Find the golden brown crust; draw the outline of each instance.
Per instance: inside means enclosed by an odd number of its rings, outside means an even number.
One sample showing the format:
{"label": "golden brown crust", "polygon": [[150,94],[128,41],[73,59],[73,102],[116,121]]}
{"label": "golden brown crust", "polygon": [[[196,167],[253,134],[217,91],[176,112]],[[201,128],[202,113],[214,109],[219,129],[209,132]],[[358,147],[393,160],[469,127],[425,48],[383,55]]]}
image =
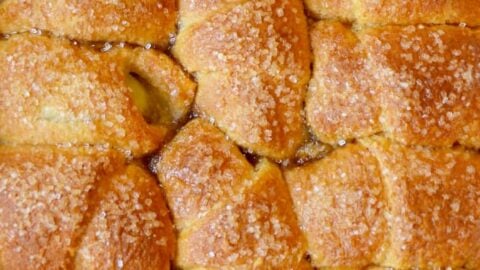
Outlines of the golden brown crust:
{"label": "golden brown crust", "polygon": [[100,1],[92,0],[82,1],[68,0],[58,1],[34,0],[21,1],[15,0],[6,0],[0,2],[0,33],[23,32],[38,29],[51,32],[56,35],[63,36],[78,40],[99,41],[129,42],[144,45],[150,43],[156,44],[163,48],[167,47],[170,37],[175,31],[177,12],[176,2],[172,0],[163,0],[159,1],[149,0],[140,0]]}
{"label": "golden brown crust", "polygon": [[[104,144],[126,151],[131,151],[136,156],[155,150],[177,122],[186,116],[194,96],[194,85],[182,71],[167,56],[151,51],[125,48],[113,49],[105,53],[94,51],[86,47],[73,44],[63,39],[52,39],[44,36],[16,35],[0,42],[0,141],[5,144],[71,144],[75,145],[92,144]],[[127,84],[129,73],[136,73],[144,77],[163,98],[169,111],[171,123],[147,123],[140,110],[135,105],[133,91]]]}
{"label": "golden brown crust", "polygon": [[235,145],[227,140],[214,126],[207,124],[202,120],[193,120],[180,130],[180,134],[175,137],[162,151],[161,159],[158,165],[158,176],[169,199],[169,205],[174,214],[176,227],[180,229],[192,222],[202,217],[215,205],[224,198],[229,198],[242,191],[245,179],[251,179],[253,175],[251,166]]}
{"label": "golden brown crust", "polygon": [[307,238],[313,266],[361,267],[374,264],[399,269],[419,268],[424,269],[447,267],[457,268],[478,269],[480,262],[479,244],[480,229],[477,224],[480,219],[480,210],[476,206],[480,199],[480,157],[478,153],[460,149],[416,147],[407,147],[381,137],[361,140],[361,145],[350,145],[338,150],[323,160],[298,168],[287,170],[285,174],[292,196],[301,227]]}
{"label": "golden brown crust", "polygon": [[130,165],[121,174],[117,174],[97,188],[96,192],[99,198],[99,205],[89,223],[81,243],[76,253],[75,262],[76,269],[152,269],[170,270],[170,261],[174,259],[175,245],[175,236],[167,207],[160,188],[153,177],[136,165]]}
{"label": "golden brown crust", "polygon": [[259,1],[180,1],[182,26],[173,50],[174,54],[190,72],[195,73],[199,86],[196,101],[197,108],[202,116],[210,118],[237,143],[259,154],[278,159],[290,157],[301,143],[305,134],[302,118],[302,105],[304,97],[304,89],[309,78],[310,55],[306,24],[302,3],[296,0],[263,0]]}
{"label": "golden brown crust", "polygon": [[284,174],[290,190],[300,226],[307,239],[312,265],[316,267],[364,267],[371,264],[384,242],[388,231],[384,213],[386,207],[382,181],[378,165],[374,157],[364,148],[358,145],[350,145],[334,152],[323,160],[300,167],[287,170]]}
{"label": "golden brown crust", "polygon": [[[112,151],[101,151],[90,148],[19,147],[9,147],[1,146],[0,154],[0,269],[79,269],[101,269],[94,265],[90,265],[83,256],[86,250],[94,250],[99,263],[104,267],[112,270],[121,258],[125,267],[133,269],[140,265],[144,269],[169,269],[169,263],[174,251],[173,231],[161,193],[153,178],[135,166],[126,167],[123,155]],[[167,245],[155,244],[163,238]],[[84,248],[77,254],[80,242]],[[106,244],[102,241],[106,236],[110,240]]]}
{"label": "golden brown crust", "polygon": [[467,146],[480,148],[480,124],[478,120],[480,115],[480,102],[476,94],[480,87],[479,81],[480,75],[479,32],[466,28],[446,26],[414,26],[402,27],[394,26],[378,28],[362,29],[353,31],[338,23],[323,22],[316,25],[311,32],[315,59],[314,72],[309,91],[306,108],[308,122],[316,136],[321,140],[331,143],[344,139],[352,139],[371,135],[380,132],[385,132],[388,137],[406,144],[449,146],[457,142]]}
{"label": "golden brown crust", "polygon": [[311,39],[314,55],[314,63],[313,76],[310,82],[306,100],[306,110],[308,123],[319,140],[333,144],[340,140],[368,136],[381,130],[379,119],[381,111],[378,104],[376,89],[371,86],[371,77],[366,67],[367,54],[359,45],[359,41],[353,32],[340,23],[321,22],[316,24],[311,31]]}
{"label": "golden brown crust", "polygon": [[296,224],[296,218],[291,206],[291,200],[278,168],[264,160],[259,166],[252,184],[241,194],[237,194],[230,202],[214,208],[207,216],[192,227],[180,233],[179,238],[179,255],[177,260],[179,265],[183,265],[187,268],[197,266],[206,266],[219,269],[224,267],[250,269],[254,268],[263,269],[296,269],[301,263],[305,248],[301,233]]}
{"label": "golden brown crust", "polygon": [[78,230],[87,210],[90,211],[89,199],[93,188],[97,185],[99,180],[112,173],[121,158],[117,156],[109,157],[110,153],[103,157],[98,152],[91,155],[82,152],[72,153],[60,149],[56,150],[48,148],[5,148],[1,147],[0,152],[0,250],[1,257],[0,262],[1,269],[56,269],[65,268],[71,264],[71,255],[68,251],[74,248],[74,242],[80,237]]}
{"label": "golden brown crust", "polygon": [[401,269],[416,267],[425,268],[445,267],[475,269],[480,268],[480,244],[478,240],[480,236],[480,228],[478,224],[480,217],[480,210],[478,204],[480,197],[480,154],[468,151],[445,149],[434,149],[419,147],[406,147],[381,138],[362,141],[377,158],[380,164],[387,194],[389,209],[390,244],[383,253],[380,265],[390,266]]}
{"label": "golden brown crust", "polygon": [[423,23],[430,24],[452,24],[465,23],[472,26],[480,25],[480,19],[478,15],[480,12],[480,7],[476,0],[385,0],[380,1],[376,0],[306,0],[306,4],[310,12],[317,18],[330,19],[339,19],[345,21],[354,21],[363,24],[385,25],[390,24],[404,24],[402,25]]}
{"label": "golden brown crust", "polygon": [[183,128],[162,154],[158,164],[159,180],[165,187],[167,199],[172,210],[176,222],[179,226],[178,251],[176,261],[178,266],[184,269],[253,269],[294,269],[305,265],[303,259],[306,247],[303,237],[297,225],[295,215],[291,207],[292,203],[280,171],[276,166],[265,160],[260,161],[255,169],[251,166],[232,143],[228,141],[220,131],[203,120],[198,119],[192,121]]}

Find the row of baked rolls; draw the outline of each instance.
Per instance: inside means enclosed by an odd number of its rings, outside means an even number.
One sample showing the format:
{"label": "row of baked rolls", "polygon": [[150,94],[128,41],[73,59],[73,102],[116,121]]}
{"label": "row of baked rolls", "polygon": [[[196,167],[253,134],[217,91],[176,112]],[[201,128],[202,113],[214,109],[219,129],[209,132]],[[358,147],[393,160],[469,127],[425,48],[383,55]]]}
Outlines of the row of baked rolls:
{"label": "row of baked rolls", "polygon": [[[0,145],[0,198],[0,269],[170,269],[176,246],[175,234],[161,189],[155,179],[142,166],[125,159],[125,155],[140,157],[158,148],[185,118],[193,101],[195,84],[167,56],[155,51],[125,46],[125,42],[166,48],[175,27],[177,11],[175,1],[13,1],[0,1],[0,32],[6,37],[0,41]],[[119,42],[118,46],[108,43],[100,50],[83,43],[93,41]],[[59,36],[82,41],[78,42],[53,36]]]}
{"label": "row of baked rolls", "polygon": [[0,146],[0,269],[166,269],[170,269],[170,261],[174,255],[175,239],[172,225],[162,192],[154,178],[137,164],[126,165],[123,154],[112,151],[104,151],[94,148],[63,148],[42,146],[30,147],[12,147]]}
{"label": "row of baked rolls", "polygon": [[[301,229],[307,237],[308,250],[315,267],[334,267],[361,268],[372,264],[401,269],[418,268],[433,269],[446,267],[476,269],[480,267],[480,226],[480,211],[475,207],[480,200],[480,157],[478,153],[451,146],[457,143],[469,147],[480,148],[480,100],[477,93],[480,88],[480,37],[478,31],[466,27],[461,23],[459,27],[443,25],[431,26],[415,25],[419,23],[441,24],[465,22],[470,25],[478,25],[478,4],[473,1],[378,1],[358,0],[325,1],[307,0],[307,7],[319,18],[332,18],[356,22],[352,27],[338,22],[324,21],[313,24],[310,33],[314,57],[314,69],[306,100],[307,121],[318,140],[332,144],[349,140],[358,142],[335,151],[325,159],[297,168],[287,169],[284,174],[289,186]],[[377,26],[381,24],[413,24],[409,26]],[[379,133],[388,138],[372,136]]]}
{"label": "row of baked rolls", "polygon": [[480,25],[480,6],[477,0],[377,0],[305,0],[308,9],[316,18],[346,21],[353,21],[362,24],[378,25],[397,24],[416,24],[420,23],[433,24],[455,24],[464,23],[472,26],[476,26]]}
{"label": "row of baked rolls", "polygon": [[306,134],[302,114],[305,89],[310,76],[310,65],[311,59],[306,18],[303,12],[303,6],[301,0],[260,0],[252,1],[234,0],[225,1],[179,0],[180,28],[172,53],[178,58],[185,68],[195,76],[199,85],[195,103],[197,112],[203,117],[213,120],[236,143],[252,152],[275,159],[290,158],[303,141]]}
{"label": "row of baked rolls", "polygon": [[480,225],[480,209],[477,207],[480,201],[480,154],[458,148],[431,148],[416,146],[408,147],[381,137],[372,137],[336,150],[325,159],[300,167],[286,170],[284,174],[289,187],[301,229],[305,233],[313,265],[317,267],[343,267],[360,268],[372,264],[399,269],[438,269],[448,267],[454,268],[478,269],[480,265]]}
{"label": "row of baked rolls", "polygon": [[464,146],[480,148],[480,47],[480,32],[466,27],[445,26],[389,26],[373,28],[364,28],[358,25],[352,28],[337,22],[319,22],[314,25],[311,31],[311,38],[314,55],[314,70],[306,101],[306,111],[308,122],[313,132],[321,141],[332,143],[339,141],[364,137],[383,132],[387,137],[409,145],[450,146],[458,142]]}
{"label": "row of baked rolls", "polygon": [[106,52],[97,51],[85,45],[79,45],[63,39],[27,34],[19,34],[0,41],[0,143],[12,145],[27,145],[63,144],[76,146],[85,144],[112,147],[139,156],[157,149],[165,139],[188,114],[195,92],[195,85],[180,68],[165,55],[152,50],[115,47]]}
{"label": "row of baked rolls", "polygon": [[299,229],[286,184],[278,167],[265,159],[261,159],[256,166],[252,166],[233,143],[218,129],[204,120],[195,119],[182,128],[172,142],[163,149],[157,167],[159,180],[164,188],[169,206],[173,214],[175,225],[178,231],[178,244],[176,265],[182,269],[308,269],[309,265],[304,259],[306,248],[306,242]]}
{"label": "row of baked rolls", "polygon": [[124,0],[108,1],[86,0],[79,1],[75,0],[58,0],[54,1],[40,0],[5,0],[0,2],[0,33],[7,34],[35,31],[47,31],[55,35],[77,40],[94,41],[125,42],[143,45],[152,44],[165,49],[169,43],[169,39],[176,32],[177,12],[177,5],[175,0]]}
{"label": "row of baked rolls", "polygon": [[259,268],[294,269],[309,267],[303,258],[306,248],[314,267],[337,267],[360,268],[371,265],[394,267],[398,269],[444,267],[475,269],[480,266],[479,220],[480,210],[475,207],[480,201],[480,154],[461,149],[409,147],[381,137],[372,137],[336,150],[328,158],[300,167],[284,170],[287,186],[278,168],[263,158],[253,167],[233,143],[211,124],[198,119],[187,124],[162,151],[157,167],[159,179],[165,190],[178,232],[178,246],[176,264],[183,269]]}

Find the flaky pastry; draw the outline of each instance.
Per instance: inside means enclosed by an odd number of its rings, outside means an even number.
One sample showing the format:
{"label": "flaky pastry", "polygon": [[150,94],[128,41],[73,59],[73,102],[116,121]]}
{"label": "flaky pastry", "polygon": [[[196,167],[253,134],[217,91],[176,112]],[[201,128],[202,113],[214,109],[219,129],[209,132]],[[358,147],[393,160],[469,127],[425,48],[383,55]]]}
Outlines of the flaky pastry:
{"label": "flaky pastry", "polygon": [[303,141],[305,134],[302,111],[305,90],[310,74],[310,52],[305,18],[302,3],[296,0],[224,1],[181,0],[180,5],[180,30],[172,52],[190,72],[194,73],[199,85],[196,100],[196,106],[201,116],[212,120],[238,144],[258,154],[277,159],[291,157]]}
{"label": "flaky pastry", "polygon": [[361,141],[359,145],[352,144],[335,151],[325,159],[300,167],[286,170],[285,174],[300,225],[306,236],[313,265],[317,267],[350,267],[361,268],[372,264],[399,269],[409,269],[413,268],[428,269],[445,267],[475,269],[480,268],[480,229],[478,225],[480,210],[476,206],[480,199],[480,157],[478,153],[461,149],[414,147],[407,147],[381,137],[373,137]]}
{"label": "flaky pastry", "polygon": [[306,248],[304,239],[298,228],[289,193],[279,168],[263,158],[254,168],[242,155],[235,145],[226,139],[221,131],[207,122],[197,119],[187,124],[163,150],[157,166],[159,180],[164,188],[169,206],[172,211],[175,223],[179,231],[178,240],[177,265],[183,269],[295,269],[309,266],[303,258]]}
{"label": "flaky pastry", "polygon": [[113,151],[104,152],[93,148],[19,147],[9,147],[1,146],[0,151],[0,269],[161,269],[168,270],[175,251],[175,241],[173,229],[161,190],[153,177],[137,165],[127,165],[123,155]]}
{"label": "flaky pastry", "polygon": [[463,145],[476,148],[480,148],[480,65],[480,32],[466,28],[447,26],[393,26],[374,28],[350,28],[338,22],[321,22],[314,25],[311,34],[315,60],[313,75],[306,101],[306,111],[308,122],[313,132],[322,142],[334,143],[343,140],[365,137],[382,132],[392,139],[411,145],[450,146],[457,142]]}
{"label": "flaky pastry", "polygon": [[480,6],[477,0],[305,0],[307,6],[310,12],[317,18],[340,20],[372,25],[412,24],[412,25],[421,23],[430,24],[459,24],[464,23],[472,26],[476,26],[480,25]]}
{"label": "flaky pastry", "polygon": [[169,39],[176,31],[177,8],[175,0],[124,0],[108,1],[88,0],[57,0],[53,1],[41,0],[5,0],[0,2],[0,33],[7,34],[34,31],[47,31],[58,36],[65,36],[72,39],[87,41],[118,42],[126,42],[144,45],[153,44],[165,49],[169,43]]}
{"label": "flaky pastry", "polygon": [[165,138],[187,115],[194,97],[195,85],[167,56],[152,50],[124,48],[114,48],[107,52],[100,52],[81,45],[76,45],[67,40],[26,34],[13,36],[6,40],[0,41],[0,143],[18,145],[22,144],[37,145],[45,144],[92,145],[105,145],[132,152],[136,156],[150,152],[157,148]]}

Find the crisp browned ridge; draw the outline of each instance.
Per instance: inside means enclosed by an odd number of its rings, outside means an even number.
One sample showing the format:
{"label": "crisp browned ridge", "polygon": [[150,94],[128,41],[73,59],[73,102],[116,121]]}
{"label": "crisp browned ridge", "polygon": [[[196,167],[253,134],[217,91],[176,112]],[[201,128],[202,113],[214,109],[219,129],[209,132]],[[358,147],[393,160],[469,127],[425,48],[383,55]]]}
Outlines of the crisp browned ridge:
{"label": "crisp browned ridge", "polygon": [[480,113],[480,1],[474,0],[65,0],[0,0],[0,270],[21,269],[352,269],[480,269]]}

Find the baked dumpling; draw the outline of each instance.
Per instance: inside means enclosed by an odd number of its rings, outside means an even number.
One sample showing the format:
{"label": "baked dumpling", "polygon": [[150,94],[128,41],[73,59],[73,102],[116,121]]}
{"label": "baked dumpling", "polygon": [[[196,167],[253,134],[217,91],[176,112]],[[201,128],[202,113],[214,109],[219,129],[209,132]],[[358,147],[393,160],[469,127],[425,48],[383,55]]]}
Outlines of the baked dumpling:
{"label": "baked dumpling", "polygon": [[310,74],[310,64],[311,60],[306,21],[301,0],[220,1],[181,0],[180,5],[180,30],[172,51],[189,72],[193,73],[199,85],[195,103],[197,111],[201,117],[214,121],[233,141],[252,152],[278,160],[291,157],[302,143],[306,134],[302,112],[305,90]]}
{"label": "baked dumpling", "polygon": [[353,21],[361,24],[378,25],[388,25],[401,24],[401,25],[425,23],[426,24],[457,24],[464,23],[472,26],[476,26],[480,25],[480,7],[477,0],[376,0],[305,0],[307,6],[310,12],[317,18],[341,20],[342,21]]}
{"label": "baked dumpling", "polygon": [[157,45],[162,48],[166,48],[170,38],[176,31],[177,8],[175,0],[124,0],[108,1],[90,0],[57,0],[53,1],[41,0],[5,0],[0,2],[0,33],[5,34],[34,31],[44,31],[52,33],[57,36],[62,36],[77,40],[105,42],[125,42],[143,45]]}
{"label": "baked dumpling", "polygon": [[104,151],[94,148],[62,148],[41,146],[31,147],[10,147],[0,146],[0,269],[157,269],[169,270],[175,251],[175,236],[166,205],[160,188],[153,177],[138,165],[127,165],[122,154],[114,151]]}
{"label": "baked dumpling", "polygon": [[284,174],[289,186],[299,223],[307,239],[312,265],[318,267],[351,267],[360,269],[373,263],[376,255],[388,238],[388,226],[384,215],[387,206],[380,168],[376,159],[367,149],[357,145],[350,145],[335,151],[322,160],[304,166],[285,170]]}
{"label": "baked dumpling", "polygon": [[381,137],[372,137],[336,150],[325,159],[304,166],[285,170],[285,175],[299,221],[300,226],[306,235],[313,266],[320,267],[354,267],[358,268],[374,265],[399,269],[409,269],[414,268],[429,269],[446,267],[476,269],[480,266],[480,244],[478,240],[480,233],[478,222],[480,218],[480,211],[477,206],[480,200],[480,155],[476,152],[460,149],[432,148],[416,146],[408,147]]}
{"label": "baked dumpling", "polygon": [[136,156],[150,152],[157,148],[165,138],[187,115],[194,97],[195,85],[167,56],[152,50],[124,48],[113,48],[107,52],[102,52],[65,40],[27,34],[13,36],[6,40],[0,41],[0,143],[5,144],[19,144],[39,145],[43,144],[96,145],[110,146],[131,153]]}
{"label": "baked dumpling", "polygon": [[480,32],[471,29],[451,26],[390,26],[374,28],[350,28],[338,22],[319,22],[313,26],[311,33],[314,56],[314,71],[306,101],[306,112],[309,126],[320,141],[331,143],[370,136],[382,132],[391,139],[410,145],[450,146],[458,142],[464,146],[480,148],[480,65]]}
{"label": "baked dumpling", "polygon": [[260,160],[258,164],[254,167],[246,160],[234,144],[225,138],[222,132],[207,122],[197,119],[188,123],[162,151],[157,167],[159,180],[164,188],[169,206],[172,211],[178,234],[178,247],[176,265],[184,269],[308,269],[308,264],[304,259],[306,245],[303,236],[299,230],[286,184],[278,167],[265,159]]}

